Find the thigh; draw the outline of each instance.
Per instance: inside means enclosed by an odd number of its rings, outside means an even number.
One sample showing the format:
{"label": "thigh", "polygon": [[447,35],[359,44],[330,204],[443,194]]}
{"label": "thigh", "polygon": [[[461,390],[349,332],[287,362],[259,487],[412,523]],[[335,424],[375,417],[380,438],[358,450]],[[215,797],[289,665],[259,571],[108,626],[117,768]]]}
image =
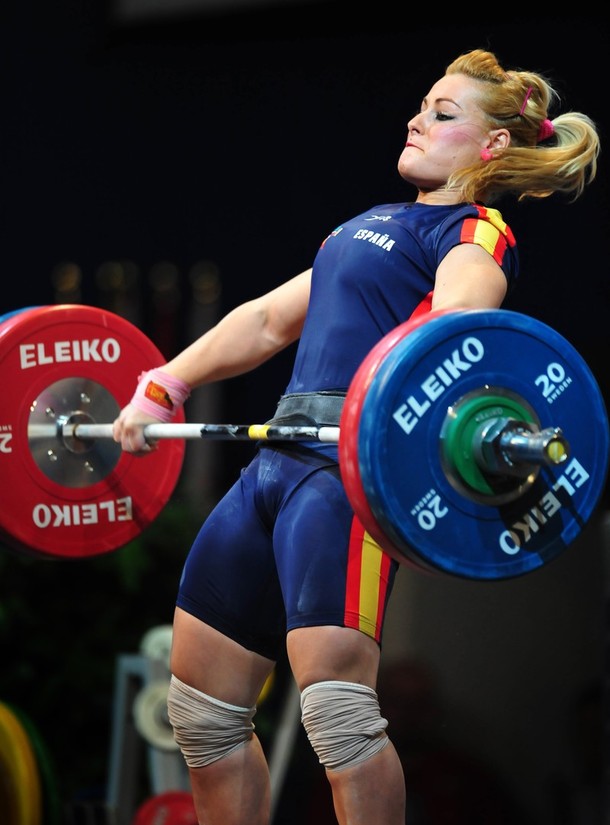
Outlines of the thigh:
{"label": "thigh", "polygon": [[316,682],[337,680],[358,683],[376,689],[380,657],[380,646],[372,637],[352,628],[333,626],[301,627],[290,631],[287,638],[287,650],[292,672],[300,691]]}
{"label": "thigh", "polygon": [[[357,630],[380,644],[386,611],[398,566],[370,537],[354,514],[347,498],[337,465],[322,461],[318,457],[305,469],[292,469],[293,474],[301,473],[293,482],[278,511],[273,535],[276,562],[284,599],[288,630],[310,627],[331,626]],[[289,476],[291,471],[284,469],[284,475]],[[287,461],[298,461],[287,456]]]}
{"label": "thigh", "polygon": [[219,700],[241,707],[250,707],[255,704],[266,679],[274,667],[275,662],[247,649],[194,616],[177,607],[174,616],[171,661],[171,671],[181,681]]}
{"label": "thigh", "polygon": [[258,455],[242,472],[240,478],[220,501],[206,519],[187,556],[181,579],[176,603],[178,607],[189,613],[243,647],[270,659],[276,659],[285,634],[285,613],[276,570],[270,529],[261,519],[256,507],[256,493],[259,471]]}

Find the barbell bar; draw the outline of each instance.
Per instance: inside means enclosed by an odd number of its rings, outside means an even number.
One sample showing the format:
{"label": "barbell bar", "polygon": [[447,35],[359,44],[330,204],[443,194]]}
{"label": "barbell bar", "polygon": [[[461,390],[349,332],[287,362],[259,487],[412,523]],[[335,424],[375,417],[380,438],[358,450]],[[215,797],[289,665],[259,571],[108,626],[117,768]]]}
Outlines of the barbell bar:
{"label": "barbell bar", "polygon": [[[258,440],[289,441],[309,440],[327,443],[338,443],[340,430],[339,426],[297,426],[262,424],[170,423],[149,424],[144,427],[144,436],[146,441],[154,441],[168,439],[179,439],[192,440],[204,438],[214,440],[256,441]],[[33,438],[45,437],[50,438],[57,437],[69,447],[73,438],[82,441],[112,438],[112,423],[72,423],[67,417],[53,425],[34,425],[28,428],[28,437]]]}
{"label": "barbell bar", "polygon": [[138,373],[164,361],[154,344],[126,320],[105,310],[77,305],[27,308],[0,319],[0,375],[12,391],[0,422],[0,470],[7,493],[0,524],[5,540],[19,549],[52,557],[77,558],[108,552],[127,543],[155,520],[174,490],[181,468],[186,440],[319,441],[338,444],[340,470],[350,502],[369,534],[400,561],[437,572],[484,580],[518,576],[543,566],[562,552],[582,530],[601,496],[608,464],[608,421],[601,393],[586,363],[569,343],[549,327],[523,315],[502,310],[438,311],[395,328],[368,354],[349,387],[339,427],[292,426],[283,424],[189,424],[181,410],[174,423],[146,425],[146,438],[160,443],[147,458],[134,458],[112,441],[112,421],[129,400]]}
{"label": "barbell bar", "polygon": [[[527,475],[531,465],[558,465],[568,459],[569,446],[560,428],[551,427],[541,431],[525,422],[503,417],[489,419],[472,440],[473,455],[484,472],[501,475],[510,474],[518,476]],[[264,424],[159,423],[145,425],[143,431],[145,442],[172,439],[196,440],[201,439],[232,441],[318,441],[324,443],[339,443],[340,426],[299,426]],[[84,442],[113,438],[113,425],[109,423],[74,423],[67,417],[63,417],[54,424],[29,425],[28,439],[55,438],[69,450],[82,451]]]}

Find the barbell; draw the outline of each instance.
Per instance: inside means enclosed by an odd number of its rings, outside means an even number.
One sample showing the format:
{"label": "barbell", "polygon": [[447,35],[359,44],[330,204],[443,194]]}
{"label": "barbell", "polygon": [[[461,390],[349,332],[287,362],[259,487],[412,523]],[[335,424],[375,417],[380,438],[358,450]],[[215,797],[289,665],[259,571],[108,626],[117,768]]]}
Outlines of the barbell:
{"label": "barbell", "polygon": [[3,489],[0,530],[7,544],[21,551],[48,558],[75,559],[107,553],[127,544],[154,521],[172,496],[182,468],[186,439],[337,442],[340,470],[349,501],[368,534],[399,561],[429,571],[482,580],[512,578],[540,568],[562,553],[582,531],[601,498],[608,470],[609,442],[608,418],[600,389],[586,362],[568,341],[544,323],[510,310],[435,311],[397,326],[368,353],[349,386],[339,427],[289,426],[282,424],[191,424],[182,409],[173,423],[148,425],[145,436],[158,441],[158,449],[142,459],[127,454],[112,439],[112,422],[131,396],[138,374],[165,361],[156,346],[133,324],[108,310],[79,305],[29,307],[0,317],[0,370],[4,392],[0,430],[0,454]]}

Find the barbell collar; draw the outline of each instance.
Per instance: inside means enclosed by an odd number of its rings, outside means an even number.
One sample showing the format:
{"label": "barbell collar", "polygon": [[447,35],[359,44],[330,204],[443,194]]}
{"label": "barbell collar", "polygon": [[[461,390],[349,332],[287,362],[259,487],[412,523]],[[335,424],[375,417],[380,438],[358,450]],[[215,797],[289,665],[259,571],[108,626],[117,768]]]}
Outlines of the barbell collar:
{"label": "barbell collar", "polygon": [[570,452],[570,447],[560,428],[556,427],[550,427],[536,432],[516,431],[509,429],[502,433],[500,437],[500,449],[503,455],[514,464],[519,463],[531,463],[540,465],[555,466],[562,464],[568,459]]}
{"label": "barbell collar", "polygon": [[569,457],[570,447],[559,426],[541,429],[531,422],[504,417],[488,420],[475,432],[472,445],[473,453],[480,469],[485,473],[493,475],[507,475],[525,478],[542,466],[556,466],[566,461]]}

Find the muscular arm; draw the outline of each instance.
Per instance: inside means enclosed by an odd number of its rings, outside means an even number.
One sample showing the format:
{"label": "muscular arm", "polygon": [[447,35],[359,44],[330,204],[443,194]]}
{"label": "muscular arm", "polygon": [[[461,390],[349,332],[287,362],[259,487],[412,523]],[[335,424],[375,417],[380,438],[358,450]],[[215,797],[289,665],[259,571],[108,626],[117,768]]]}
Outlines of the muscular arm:
{"label": "muscular arm", "polygon": [[250,371],[298,339],[303,325],[309,298],[311,273],[310,269],[266,294],[243,304],[231,311],[214,326],[165,365],[162,370],[186,381],[193,389],[203,384],[228,378]]}
{"label": "muscular arm", "polygon": [[[298,339],[302,329],[309,301],[311,273],[309,269],[266,294],[243,304],[231,311],[193,343],[162,367],[162,371],[183,380],[193,389],[204,384],[239,375],[255,368]],[[148,423],[155,422],[155,418],[130,404],[126,404],[113,424],[113,437],[127,451],[137,454],[145,454],[155,447],[144,441],[143,427]]]}
{"label": "muscular arm", "polygon": [[432,303],[432,309],[499,308],[507,293],[507,280],[503,271],[490,254],[477,244],[468,243],[456,246],[446,255],[437,270]]}

